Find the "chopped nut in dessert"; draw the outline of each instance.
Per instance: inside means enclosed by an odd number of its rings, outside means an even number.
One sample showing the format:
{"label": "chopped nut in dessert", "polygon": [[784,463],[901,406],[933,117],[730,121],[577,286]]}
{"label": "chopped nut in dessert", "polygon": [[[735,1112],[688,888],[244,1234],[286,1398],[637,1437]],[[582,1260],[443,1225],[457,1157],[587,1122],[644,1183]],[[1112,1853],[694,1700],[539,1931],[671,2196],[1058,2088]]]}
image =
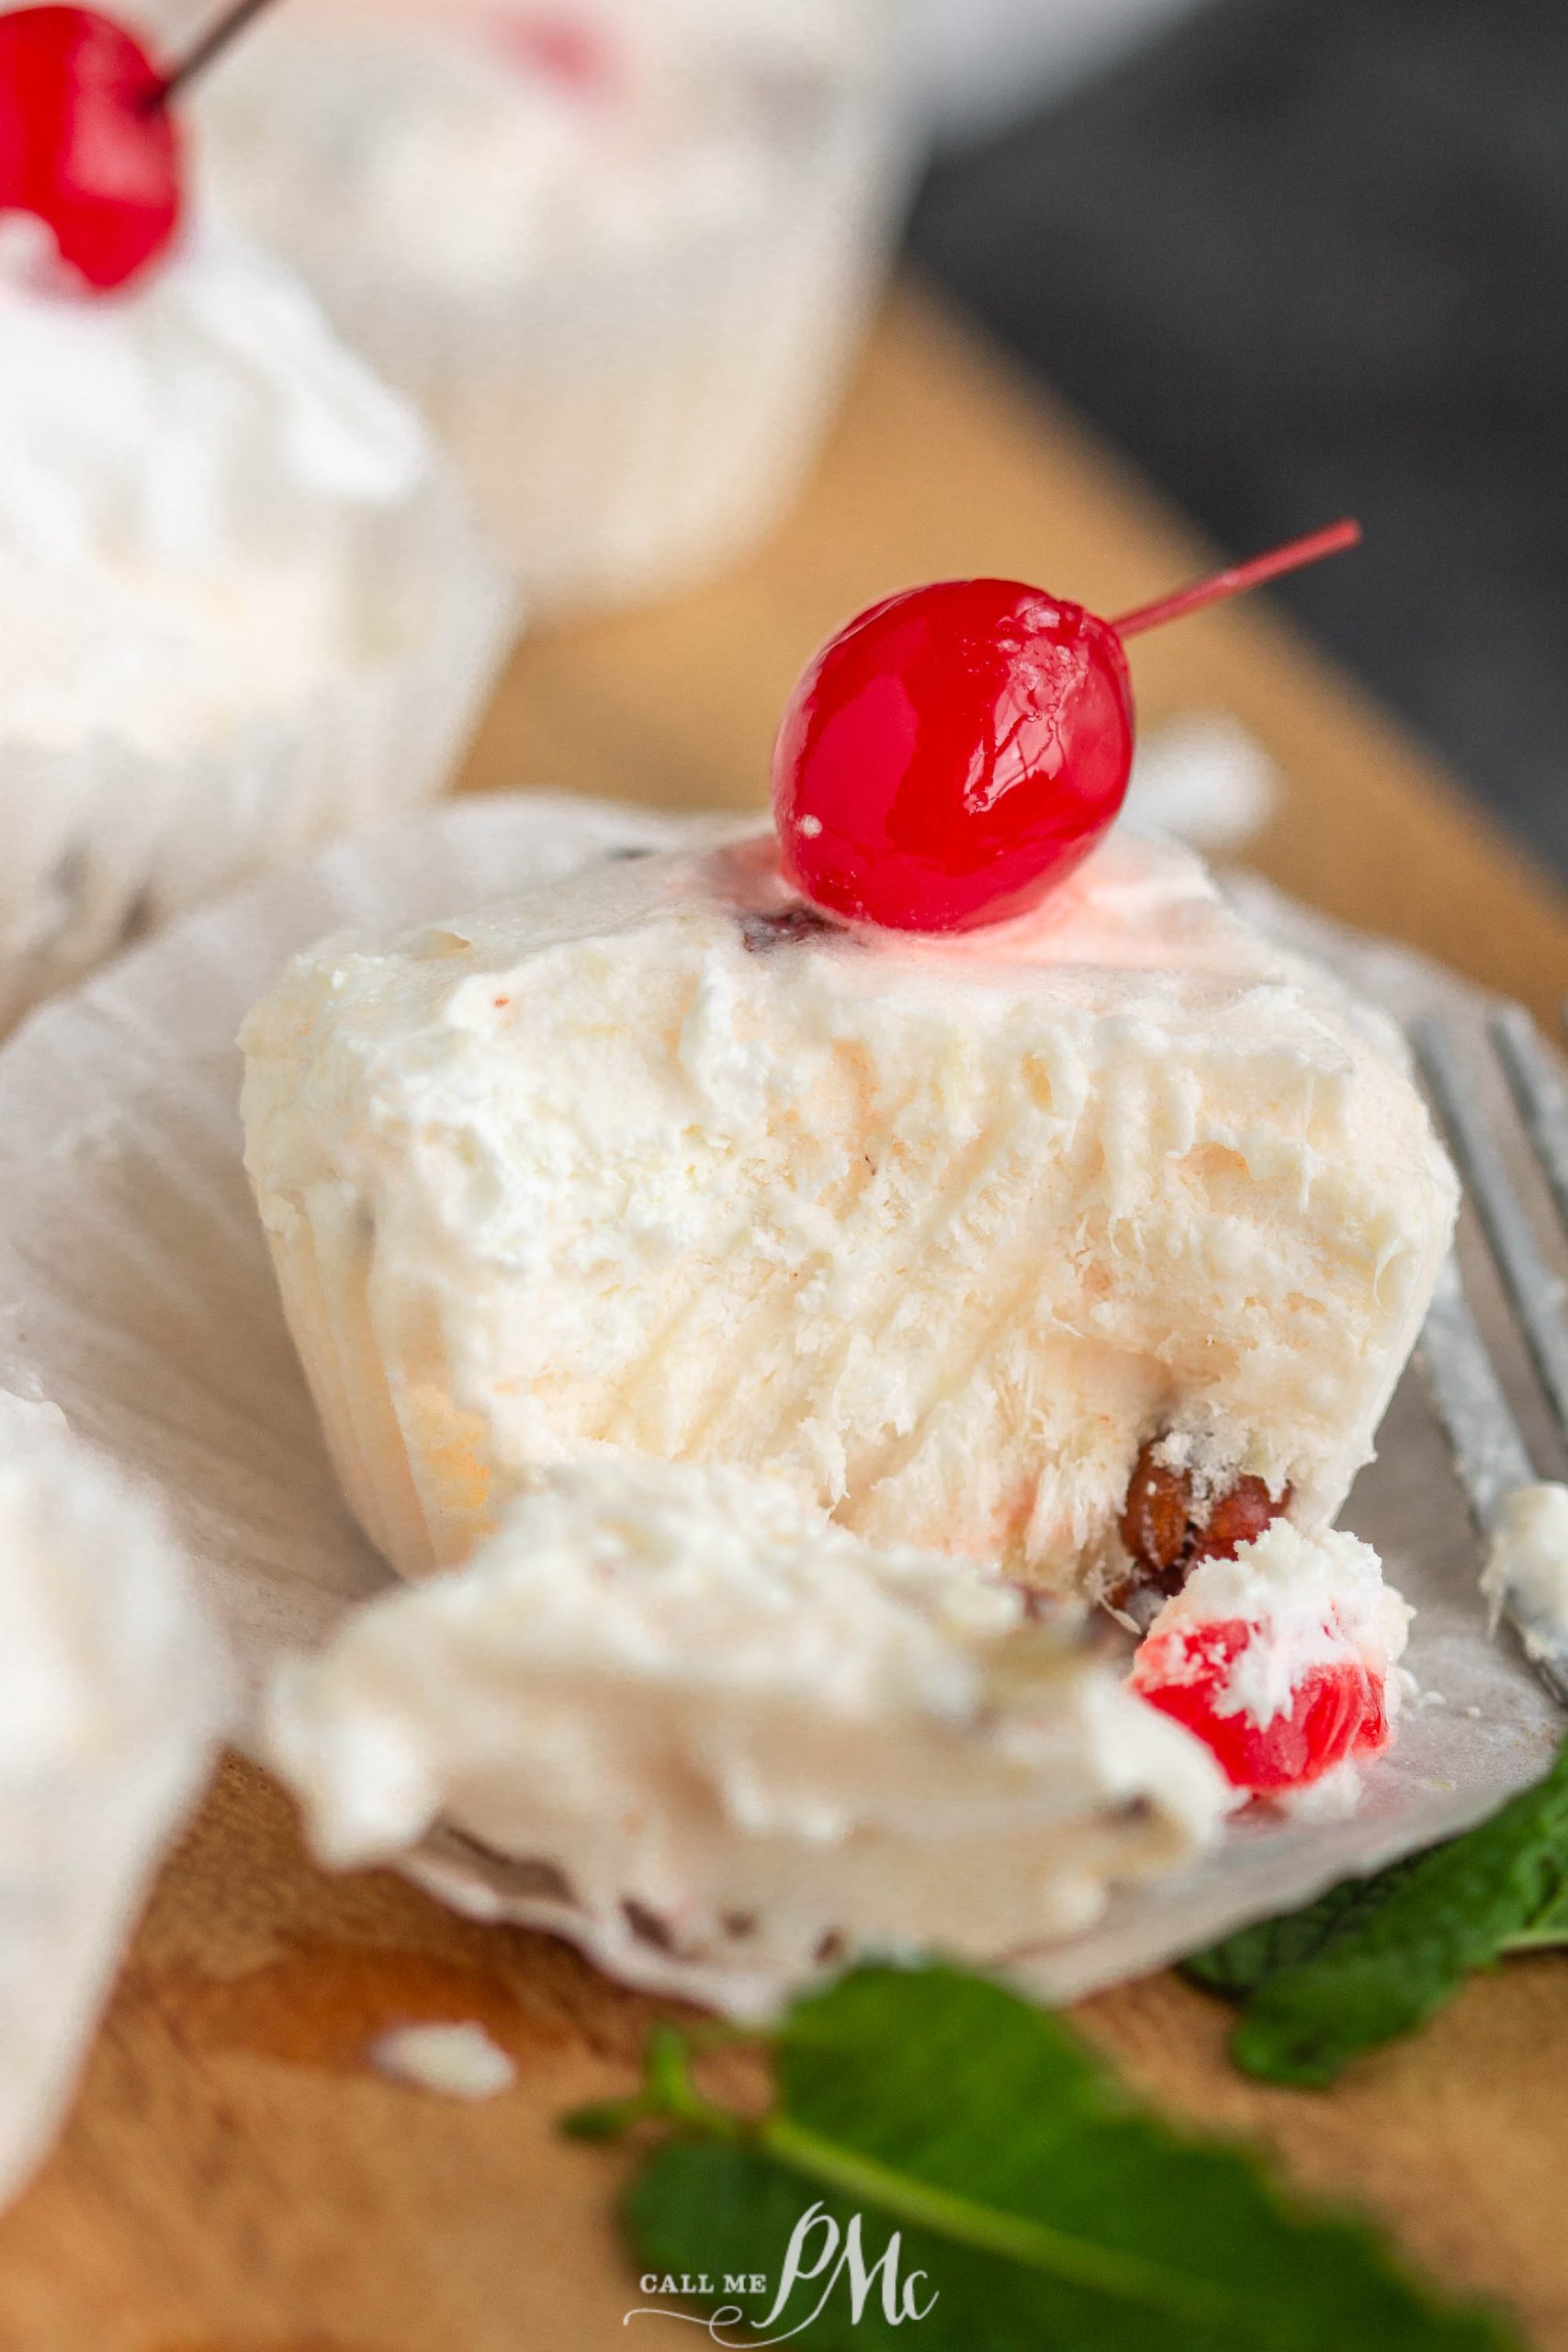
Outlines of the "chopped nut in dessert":
{"label": "chopped nut in dessert", "polygon": [[747,911],[739,917],[743,944],[749,953],[764,956],[780,946],[795,944],[839,930],[840,926],[818,910],[802,903],[772,911]]}
{"label": "chopped nut in dessert", "polygon": [[1272,1521],[1288,1509],[1292,1492],[1288,1487],[1278,1499],[1272,1498],[1263,1479],[1247,1475],[1214,1502],[1191,1547],[1190,1563],[1212,1558],[1234,1558],[1239,1545],[1255,1540]]}
{"label": "chopped nut in dessert", "polygon": [[1274,1498],[1263,1480],[1251,1475],[1240,1477],[1202,1511],[1195,1499],[1191,1474],[1157,1459],[1161,1441],[1150,1441],[1139,1452],[1117,1531],[1134,1564],[1134,1573],[1104,1596],[1111,1610],[1122,1612],[1138,1594],[1156,1590],[1170,1596],[1180,1590],[1190,1569],[1201,1560],[1234,1558],[1239,1545],[1254,1540],[1290,1506],[1291,1488]]}
{"label": "chopped nut in dessert", "polygon": [[1190,1539],[1192,1500],[1191,1480],[1189,1474],[1156,1461],[1153,1443],[1143,1447],[1134,1471],[1118,1530],[1126,1549],[1141,1568],[1159,1577],[1179,1566]]}

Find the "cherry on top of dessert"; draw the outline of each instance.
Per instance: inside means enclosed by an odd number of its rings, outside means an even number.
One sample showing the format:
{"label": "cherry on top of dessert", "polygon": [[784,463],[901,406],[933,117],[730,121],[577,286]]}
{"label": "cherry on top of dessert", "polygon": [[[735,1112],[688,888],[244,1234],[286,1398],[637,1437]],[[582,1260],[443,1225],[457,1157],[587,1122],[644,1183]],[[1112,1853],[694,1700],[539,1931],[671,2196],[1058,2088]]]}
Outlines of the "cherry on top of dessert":
{"label": "cherry on top of dessert", "polygon": [[129,286],[174,245],[185,209],[183,143],[172,99],[269,0],[238,0],[179,62],[166,69],[130,28],[94,8],[68,6],[28,6],[0,12],[0,215],[15,210],[33,215],[52,232],[62,266],[89,290],[103,295]]}
{"label": "cherry on top of dessert", "polygon": [[51,5],[0,15],[0,209],[31,212],[53,232],[62,264],[94,291],[106,293],[130,282],[174,242],[183,212],[180,135],[174,116],[162,102],[164,76],[144,45],[126,28],[90,9]]}
{"label": "cherry on top of dessert", "polygon": [[773,801],[784,871],[806,899],[844,920],[901,931],[959,933],[1027,912],[1066,878],[1108,833],[1125,799],[1134,746],[1133,697],[1124,639],[1358,543],[1359,527],[1348,519],[1186,587],[1111,622],[1019,581],[979,579],[935,582],[886,598],[851,621],[815,655],[787,702],[773,756]]}
{"label": "cherry on top of dessert", "polygon": [[607,36],[592,24],[563,9],[540,7],[514,17],[509,14],[499,23],[503,46],[520,63],[580,98],[595,101],[613,95],[619,80],[619,62]]}

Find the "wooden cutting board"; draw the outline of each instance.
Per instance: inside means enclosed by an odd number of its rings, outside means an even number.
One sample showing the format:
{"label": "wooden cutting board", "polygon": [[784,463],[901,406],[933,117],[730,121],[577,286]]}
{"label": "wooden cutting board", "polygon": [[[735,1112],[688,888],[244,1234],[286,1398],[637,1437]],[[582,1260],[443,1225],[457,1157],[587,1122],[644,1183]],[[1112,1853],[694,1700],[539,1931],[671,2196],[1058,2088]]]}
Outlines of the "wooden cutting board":
{"label": "wooden cutting board", "polygon": [[[47,2169],[0,2225],[0,2352],[604,2352],[625,2343],[688,2347],[700,2337],[673,2321],[621,2322],[637,2297],[609,2219],[619,2158],[560,2143],[552,2120],[565,2105],[622,2087],[655,2005],[613,1987],[548,1938],[463,1924],[389,1876],[329,1882],[304,1860],[288,1807],[256,1772],[232,1763],[160,1884],[88,2064],[72,2120]],[[773,716],[805,657],[835,623],[885,591],[925,577],[981,571],[1033,578],[1106,612],[1122,609],[1199,568],[1206,556],[1115,458],[987,356],[919,294],[890,309],[810,496],[767,550],[724,582],[642,615],[536,635],[516,657],[469,765],[473,788],[540,782],[677,807],[761,803]],[[1265,2140],[1297,2179],[1370,2206],[1438,2279],[1513,2299],[1537,2344],[1568,2352],[1568,1962],[1546,1956],[1479,1982],[1421,2039],[1372,2058],[1329,2095],[1266,2092],[1234,2076],[1223,2060],[1224,2011],[1167,1975],[1084,2004],[1080,2021],[1148,2091],[1188,2117]],[[1418,944],[1552,1017],[1568,986],[1568,902],[1486,826],[1387,716],[1258,605],[1211,614],[1139,645],[1136,667],[1146,718],[1222,707],[1236,713],[1276,756],[1288,789],[1253,859],[1274,880],[1338,916]],[[366,2067],[367,2043],[392,2023],[476,2018],[517,2060],[516,2088],[475,2109],[382,2082]]]}

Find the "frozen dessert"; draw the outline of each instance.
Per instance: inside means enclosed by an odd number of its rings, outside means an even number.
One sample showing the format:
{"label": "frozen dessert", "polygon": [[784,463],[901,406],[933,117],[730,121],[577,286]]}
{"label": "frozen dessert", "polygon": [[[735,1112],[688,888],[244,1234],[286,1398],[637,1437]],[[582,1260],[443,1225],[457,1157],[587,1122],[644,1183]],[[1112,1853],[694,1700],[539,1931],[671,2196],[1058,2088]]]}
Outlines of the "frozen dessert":
{"label": "frozen dessert", "polygon": [[857,1951],[938,1948],[986,1960],[1091,1924],[1112,1886],[1174,1868],[1214,1836],[1228,1799],[1224,1782],[1200,1745],[1123,1688],[1112,1665],[1065,1630],[1033,1623],[1018,1591],[942,1555],[864,1544],[780,1483],[737,1469],[602,1461],[554,1471],[513,1504],[470,1566],[355,1611],[320,1653],[288,1663],[274,1686],[266,1734],[270,1758],[303,1799],[317,1851],[336,1867],[404,1855],[439,1821],[515,1862],[530,1916],[580,1940],[617,1973],[750,2012]]}
{"label": "frozen dessert", "polygon": [[780,9],[742,0],[294,0],[257,28],[209,79],[200,153],[217,202],[307,276],[345,337],[413,397],[457,458],[483,519],[536,605],[642,594],[726,559],[782,510],[816,447],[880,276],[900,189],[889,12],[876,0],[815,0]]}
{"label": "frozen dessert", "polygon": [[1517,1626],[1527,1652],[1532,1658],[1560,1661],[1568,1651],[1568,1487],[1559,1482],[1541,1482],[1515,1489],[1505,1496],[1491,1534],[1481,1585],[1492,1606],[1494,1625],[1506,1604]]}
{"label": "frozen dessert", "polygon": [[[1391,1028],[1320,969],[1280,949],[1232,913],[1190,854],[1118,832],[1031,915],[945,940],[834,923],[791,894],[760,835],[597,865],[572,879],[400,937],[332,942],[286,970],[245,1024],[247,1160],[294,1333],[346,1493],[373,1543],[405,1575],[463,1561],[552,1464],[640,1457],[741,1465],[769,1474],[866,1541],[973,1555],[1047,1591],[1092,1593],[1176,1579],[1213,1525],[1229,1544],[1282,1513],[1308,1531],[1331,1521],[1362,1461],[1420,1323],[1453,1217],[1455,1188]],[[1134,1510],[1157,1470],[1158,1511]]]}
{"label": "frozen dessert", "polygon": [[418,419],[337,343],[303,288],[273,262],[216,231],[194,232],[175,254],[119,294],[94,298],[62,282],[37,221],[0,224],[0,1020],[172,910],[289,856],[354,822],[416,802],[445,782],[502,646],[508,602],[461,515]]}
{"label": "frozen dessert", "polygon": [[121,300],[89,300],[35,284],[20,266],[0,274],[0,328],[7,360],[0,383],[0,506],[9,620],[0,642],[6,729],[44,748],[105,733],[154,756],[229,737],[271,708],[295,707],[337,672],[374,660],[380,649],[362,537],[368,521],[415,494],[430,459],[417,420],[336,344],[302,289],[258,254],[212,236]]}
{"label": "frozen dessert", "polygon": [[0,2199],[13,2193],[49,2144],[73,2084],[78,2063],[155,1865],[201,1791],[231,1699],[225,1663],[188,1587],[186,1565],[156,1502],[72,1436],[55,1408],[0,1395]]}

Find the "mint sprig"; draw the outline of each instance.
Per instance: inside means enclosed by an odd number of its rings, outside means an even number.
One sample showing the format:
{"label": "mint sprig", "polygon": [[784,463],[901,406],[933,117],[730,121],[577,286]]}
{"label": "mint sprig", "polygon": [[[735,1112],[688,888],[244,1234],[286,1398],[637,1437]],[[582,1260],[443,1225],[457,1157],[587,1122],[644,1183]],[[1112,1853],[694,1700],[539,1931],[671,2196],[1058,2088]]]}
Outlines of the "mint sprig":
{"label": "mint sprig", "polygon": [[[622,2215],[643,2271],[714,2281],[727,2344],[790,2337],[825,2352],[1499,2352],[1515,2340],[1492,2314],[1444,2304],[1404,2274],[1362,2224],[1287,2199],[1248,2152],[1189,2137],[1132,2103],[1066,2026],[992,1982],[933,1963],[915,1968],[863,1967],[795,2006],[768,2041],[776,2096],[760,2120],[712,2104],[695,2083],[689,2046],[668,2027],[652,2037],[643,2087],[633,2098],[570,2117],[567,2129],[594,2138],[651,2121],[665,2132],[626,2191]],[[787,2310],[770,2316],[787,2245],[814,2206],[842,2248],[857,2221],[868,2269],[897,2233],[892,2303],[886,2265],[857,2311],[849,2279],[805,2278]],[[767,2281],[761,2294],[716,2292],[725,2276]]]}
{"label": "mint sprig", "polygon": [[1368,1879],[1345,1882],[1300,1912],[1242,1930],[1183,1964],[1191,1981],[1245,2005],[1229,2047],[1238,2067],[1265,2080],[1307,2087],[1326,2086],[1356,2056],[1419,2027],[1455,1993],[1469,1974],[1509,1952],[1568,1942],[1568,1747],[1566,1743],[1547,1776],[1478,1826]]}

